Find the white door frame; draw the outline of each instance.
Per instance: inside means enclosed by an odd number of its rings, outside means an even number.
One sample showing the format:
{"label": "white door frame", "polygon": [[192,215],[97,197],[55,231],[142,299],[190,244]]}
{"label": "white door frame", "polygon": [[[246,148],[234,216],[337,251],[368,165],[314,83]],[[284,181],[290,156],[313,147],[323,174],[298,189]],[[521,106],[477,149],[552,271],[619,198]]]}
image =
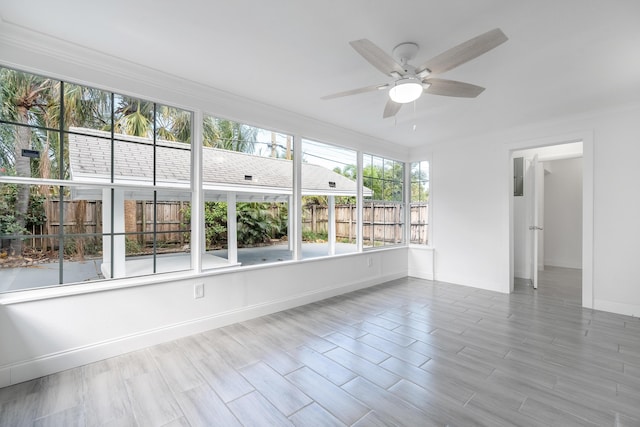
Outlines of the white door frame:
{"label": "white door frame", "polygon": [[594,154],[593,131],[582,131],[573,133],[510,143],[505,145],[506,157],[509,174],[504,180],[508,182],[509,218],[509,292],[513,292],[514,288],[514,233],[513,202],[513,164],[512,155],[514,151],[522,150],[582,141],[583,145],[583,207],[582,212],[583,216],[582,245],[582,305],[586,308],[593,308],[594,300],[593,275],[593,244],[594,234],[593,230],[594,218]]}
{"label": "white door frame", "polygon": [[540,235],[539,231],[542,231],[541,224],[539,219],[540,199],[540,194],[541,190],[538,181],[540,179],[538,168],[539,163],[537,153],[531,161],[529,172],[526,175],[531,183],[528,188],[532,190],[527,205],[528,214],[525,223],[531,235],[531,253],[528,260],[530,264],[531,272],[531,281],[534,289],[538,289],[539,251],[539,246]]}

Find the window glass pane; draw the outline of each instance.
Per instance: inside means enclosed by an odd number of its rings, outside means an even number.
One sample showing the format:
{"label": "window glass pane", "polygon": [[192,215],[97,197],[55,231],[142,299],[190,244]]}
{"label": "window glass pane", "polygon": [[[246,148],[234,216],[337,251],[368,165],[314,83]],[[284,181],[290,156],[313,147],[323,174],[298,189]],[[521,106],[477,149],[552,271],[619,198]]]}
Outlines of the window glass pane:
{"label": "window glass pane", "polygon": [[356,248],[357,226],[356,222],[357,210],[356,202],[357,190],[356,178],[357,170],[357,155],[356,151],[314,141],[302,139],[303,153],[302,164],[302,216],[303,258],[309,258],[319,256],[355,252]]}
{"label": "window glass pane", "polygon": [[[191,268],[191,261],[189,253],[190,233],[188,218],[189,203],[184,200],[184,193],[173,190],[161,190],[153,192],[132,192],[115,188],[113,192],[113,209],[109,200],[104,204],[103,217],[105,222],[104,259],[105,264],[104,271],[105,276],[114,278],[140,276],[168,272],[187,270]],[[113,224],[113,233],[111,233],[111,224]]]}
{"label": "window glass pane", "polygon": [[117,94],[114,97],[114,129],[117,134],[139,137],[152,138],[154,126],[154,103],[152,102]]}
{"label": "window glass pane", "polygon": [[[112,182],[112,168],[116,162],[112,162],[112,157],[116,155],[116,144],[111,138],[110,132],[106,131],[94,131],[83,128],[71,128],[71,133],[65,135],[66,159],[69,159],[63,163],[67,166],[64,170],[67,179],[74,181],[89,181],[107,184]],[[122,171],[122,165],[118,165],[118,170]],[[81,130],[85,134],[78,134]]]}
{"label": "window glass pane", "polygon": [[[275,262],[292,259],[288,226],[293,170],[292,156],[293,138],[289,135],[211,116],[205,116],[203,126],[203,182],[205,201],[205,223],[204,238],[206,247],[203,262],[203,269],[239,264],[246,265]],[[229,217],[229,209],[236,214]],[[236,230],[231,236],[229,230]]]}
{"label": "window glass pane", "polygon": [[[114,165],[113,172],[113,182],[119,182],[143,185],[154,185],[154,167],[156,163],[156,143],[154,136],[154,103],[116,94],[114,109],[114,136],[113,161]],[[102,136],[110,137],[110,132],[105,132]],[[111,155],[105,159],[111,161]]]}
{"label": "window glass pane", "polygon": [[429,190],[429,164],[426,160],[419,162],[415,162],[411,164],[411,196],[410,207],[411,211],[410,238],[410,243],[415,244],[428,244],[428,212]]}
{"label": "window glass pane", "polygon": [[177,108],[159,104],[156,108],[156,134],[157,140],[185,143],[185,144],[191,144],[191,112]]}
{"label": "window glass pane", "polygon": [[155,184],[160,185],[189,187],[191,171],[191,112],[173,107],[158,105],[156,109],[156,114],[155,169]]}
{"label": "window glass pane", "polygon": [[32,74],[6,68],[0,68],[0,120],[34,127],[58,129],[59,125],[60,98],[59,93],[60,81],[50,79]]}
{"label": "window glass pane", "polygon": [[[215,268],[217,259],[228,260],[228,233],[227,224],[228,202],[206,201],[204,206],[205,238],[205,246],[207,250],[203,257],[203,269]],[[225,196],[224,200],[227,200]]]}
{"label": "window glass pane", "polygon": [[367,154],[364,158],[363,169],[364,192],[363,223],[363,243],[365,247],[374,247],[404,243],[404,215],[403,211],[404,163]]}
{"label": "window glass pane", "polygon": [[85,129],[105,131],[110,132],[112,125],[112,104],[111,93],[106,91],[70,83],[64,83],[64,106],[65,116],[64,118],[65,130],[81,133],[85,133]]}
{"label": "window glass pane", "polygon": [[[58,186],[34,186],[9,184],[5,183],[0,186],[1,197],[0,206],[0,239],[1,243],[0,256],[0,291],[9,291],[90,281],[104,279],[101,272],[102,256],[102,224],[99,200],[73,199],[73,193],[67,188],[63,189]],[[25,188],[28,192],[28,208],[24,223],[19,223],[17,215],[11,216],[6,213],[22,199]]]}
{"label": "window glass pane", "polygon": [[[69,163],[61,159],[59,139],[59,132],[45,131],[40,129],[11,125],[0,122],[0,175],[34,178],[53,179],[68,179],[68,168],[64,167]],[[66,146],[63,154],[68,157],[68,151]]]}

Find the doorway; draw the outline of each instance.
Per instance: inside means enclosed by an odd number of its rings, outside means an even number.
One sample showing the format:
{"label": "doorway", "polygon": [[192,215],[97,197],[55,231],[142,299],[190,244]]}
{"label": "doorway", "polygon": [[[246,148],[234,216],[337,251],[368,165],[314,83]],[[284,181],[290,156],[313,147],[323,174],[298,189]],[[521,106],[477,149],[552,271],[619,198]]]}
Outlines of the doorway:
{"label": "doorway", "polygon": [[[567,297],[566,293],[558,289],[549,289],[561,282],[572,289],[575,297],[568,297],[585,307],[593,308],[592,264],[593,246],[592,226],[593,222],[593,150],[591,136],[585,134],[583,138],[551,139],[513,144],[509,149],[510,191],[510,293],[517,287],[528,286],[532,289],[536,274],[540,274],[538,284],[543,283],[546,288],[544,294]],[[514,174],[514,158],[522,158],[523,180],[519,186]],[[545,193],[545,180],[550,190]],[[571,177],[579,173],[577,180]],[[567,208],[566,201],[573,203]]]}

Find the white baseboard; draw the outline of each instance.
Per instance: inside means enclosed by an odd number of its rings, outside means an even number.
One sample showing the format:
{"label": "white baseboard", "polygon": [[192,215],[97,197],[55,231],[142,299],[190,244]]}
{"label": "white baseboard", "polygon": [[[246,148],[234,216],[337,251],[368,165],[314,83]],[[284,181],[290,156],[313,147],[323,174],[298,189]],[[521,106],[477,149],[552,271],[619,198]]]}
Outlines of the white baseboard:
{"label": "white baseboard", "polygon": [[594,309],[604,311],[625,315],[637,317],[640,317],[640,305],[623,303],[608,301],[604,300],[594,299]]}
{"label": "white baseboard", "polygon": [[296,307],[346,293],[380,284],[385,282],[402,278],[408,276],[402,273],[383,276],[339,286],[328,287],[297,295],[290,298],[270,301],[234,310],[218,313],[212,315],[108,340],[77,348],[71,349],[5,366],[0,367],[0,388],[15,384],[98,361],[172,340],[284,310]]}
{"label": "white baseboard", "polygon": [[514,277],[517,278],[526,279],[530,279],[530,275],[528,272],[522,271],[514,271]]}
{"label": "white baseboard", "polygon": [[565,260],[552,259],[548,260],[544,260],[544,266],[555,267],[567,268],[576,269],[581,269],[582,265],[578,262],[567,261]]}
{"label": "white baseboard", "polygon": [[420,269],[411,269],[408,274],[409,277],[420,278],[418,279],[434,280],[433,276],[433,272],[432,270]]}

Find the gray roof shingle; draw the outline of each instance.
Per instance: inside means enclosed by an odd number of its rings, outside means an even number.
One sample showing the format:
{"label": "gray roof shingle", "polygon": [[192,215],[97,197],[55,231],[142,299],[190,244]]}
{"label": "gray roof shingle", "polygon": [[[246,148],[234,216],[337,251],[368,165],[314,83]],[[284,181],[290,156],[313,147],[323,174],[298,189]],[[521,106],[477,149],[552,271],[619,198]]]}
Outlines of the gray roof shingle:
{"label": "gray roof shingle", "polygon": [[[232,191],[244,196],[269,194],[278,195],[291,194],[293,168],[290,160],[264,157],[233,151],[203,147],[203,186],[208,199],[215,194],[220,195]],[[111,145],[110,132],[81,128],[71,128],[69,136],[70,179],[78,181],[85,179],[107,183],[111,182]],[[129,182],[152,183],[154,151],[153,141],[147,138],[116,134],[113,148],[114,182]],[[191,171],[191,145],[183,143],[159,140],[155,144],[156,184],[166,186],[189,183]],[[303,163],[302,168],[302,194],[356,196],[356,182],[321,166]],[[76,191],[76,197],[85,198],[77,195],[83,192]],[[365,194],[370,193],[370,189],[365,189]],[[330,186],[330,182],[335,183],[335,187]]]}

